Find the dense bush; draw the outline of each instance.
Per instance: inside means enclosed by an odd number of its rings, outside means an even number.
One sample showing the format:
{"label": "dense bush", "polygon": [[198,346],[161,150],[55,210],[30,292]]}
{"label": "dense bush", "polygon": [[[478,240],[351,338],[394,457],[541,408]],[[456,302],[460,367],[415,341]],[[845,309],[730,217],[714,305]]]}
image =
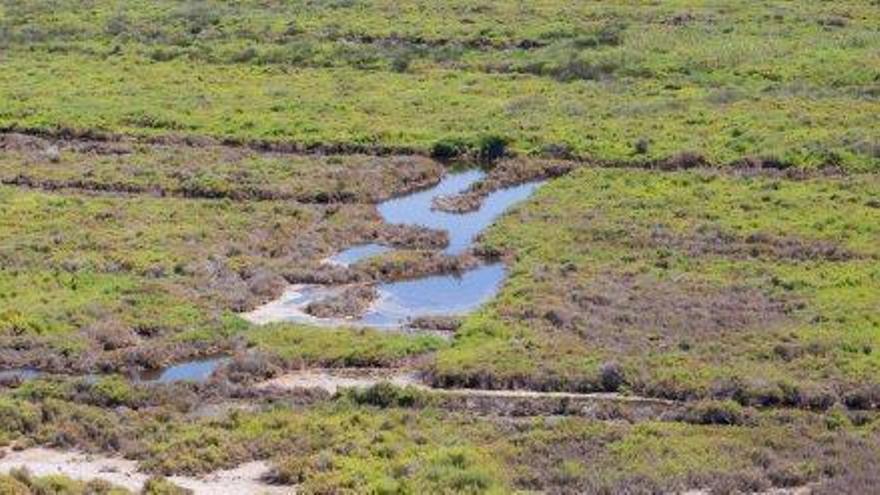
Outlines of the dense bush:
{"label": "dense bush", "polygon": [[600,369],[600,381],[605,391],[610,392],[615,392],[619,390],[621,386],[625,384],[625,377],[623,369],[618,363],[610,362],[602,365]]}
{"label": "dense bush", "polygon": [[180,487],[162,477],[155,476],[150,478],[146,481],[142,490],[142,495],[188,495],[193,493],[192,491]]}
{"label": "dense bush", "polygon": [[35,432],[38,427],[41,423],[41,413],[39,409],[30,403],[6,398],[0,398],[0,431],[5,435],[14,435],[31,433]]}
{"label": "dense bush", "polygon": [[739,425],[744,423],[747,417],[741,405],[734,401],[710,401],[700,402],[689,407],[684,417],[685,421],[696,424],[713,425]]}
{"label": "dense bush", "polygon": [[505,156],[507,152],[508,139],[497,135],[484,135],[475,140],[470,140],[459,138],[448,138],[437,141],[431,149],[431,157],[442,161],[463,160],[475,161],[485,164],[490,164]]}
{"label": "dense bush", "polygon": [[347,391],[349,395],[356,404],[369,405],[385,408],[390,407],[412,407],[418,405],[422,405],[426,402],[427,398],[423,392],[411,387],[401,387],[385,382],[363,389],[355,389]]}

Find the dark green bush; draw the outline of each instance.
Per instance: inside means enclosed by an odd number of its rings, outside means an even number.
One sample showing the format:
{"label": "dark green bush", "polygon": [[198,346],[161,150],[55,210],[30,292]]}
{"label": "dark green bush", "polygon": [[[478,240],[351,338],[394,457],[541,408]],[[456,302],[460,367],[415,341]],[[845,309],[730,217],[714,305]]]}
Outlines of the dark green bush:
{"label": "dark green bush", "polygon": [[466,141],[460,138],[443,138],[434,144],[431,151],[431,156],[438,160],[445,161],[457,159],[462,157],[468,153],[470,147]]}
{"label": "dark green bush", "polygon": [[488,135],[480,138],[478,142],[478,157],[481,162],[486,163],[492,163],[505,155],[508,143],[508,139],[495,135]]}
{"label": "dark green bush", "polygon": [[603,389],[608,392],[617,392],[625,383],[625,378],[623,369],[619,364],[612,362],[603,364],[600,370],[600,379]]}
{"label": "dark green bush", "polygon": [[185,489],[177,486],[161,476],[154,476],[147,480],[142,490],[142,495],[187,495],[193,493],[191,490]]}
{"label": "dark green bush", "polygon": [[490,164],[506,155],[509,139],[496,135],[484,135],[472,141],[459,138],[444,138],[434,144],[431,151],[431,156],[440,161],[463,160],[473,161],[485,164]]}
{"label": "dark green bush", "polygon": [[696,404],[690,407],[685,416],[686,421],[693,424],[716,425],[740,425],[745,422],[746,416],[741,405],[734,401],[718,401],[708,400]]}
{"label": "dark green bush", "polygon": [[365,389],[352,391],[350,396],[357,404],[366,405],[370,405],[384,408],[389,407],[412,407],[423,403],[424,399],[423,394],[411,387],[402,388],[387,382],[383,382]]}

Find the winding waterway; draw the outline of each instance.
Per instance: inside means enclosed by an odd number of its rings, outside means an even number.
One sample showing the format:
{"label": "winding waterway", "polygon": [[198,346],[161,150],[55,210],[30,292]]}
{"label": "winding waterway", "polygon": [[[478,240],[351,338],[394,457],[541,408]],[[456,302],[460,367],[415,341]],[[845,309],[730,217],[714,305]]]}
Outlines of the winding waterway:
{"label": "winding waterway", "polygon": [[[506,275],[505,266],[500,263],[486,263],[462,273],[446,275],[433,275],[413,280],[377,284],[378,298],[361,317],[349,319],[319,318],[306,314],[307,305],[338,295],[345,287],[303,284],[292,286],[279,298],[243,316],[252,322],[259,324],[281,321],[288,321],[320,325],[352,325],[382,328],[397,328],[418,317],[446,315],[460,315],[473,311],[493,297],[499,289]],[[541,183],[532,182],[491,192],[484,200],[478,210],[462,214],[439,211],[433,208],[433,198],[461,193],[486,176],[484,172],[477,169],[449,174],[432,188],[383,202],[376,207],[386,223],[419,226],[448,232],[449,243],[443,252],[449,255],[460,255],[472,248],[476,237],[511,206],[529,197]],[[346,249],[328,258],[328,262],[343,266],[348,266],[393,249],[379,244],[363,244]]]}

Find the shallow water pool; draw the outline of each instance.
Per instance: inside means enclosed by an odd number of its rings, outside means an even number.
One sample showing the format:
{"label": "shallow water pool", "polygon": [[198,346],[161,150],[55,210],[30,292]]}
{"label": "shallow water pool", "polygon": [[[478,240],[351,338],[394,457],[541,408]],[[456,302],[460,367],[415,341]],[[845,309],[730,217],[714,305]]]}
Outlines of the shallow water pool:
{"label": "shallow water pool", "polygon": [[[330,326],[351,325],[390,328],[405,326],[409,320],[422,316],[459,315],[471,312],[494,297],[506,276],[505,267],[500,263],[488,263],[458,274],[428,276],[420,279],[379,284],[377,299],[362,317],[346,319],[320,319],[305,313],[308,304],[339,295],[346,288],[341,286],[301,285],[291,287],[280,298],[242,316],[251,321],[260,324],[278,321],[287,321]],[[416,225],[449,232],[449,244],[443,252],[450,255],[462,254],[471,249],[477,235],[490,225],[511,206],[529,197],[541,183],[533,182],[499,190],[489,194],[476,211],[461,214],[432,210],[434,198],[463,192],[486,175],[478,169],[448,175],[432,188],[378,204],[378,211],[386,223]],[[329,258],[328,262],[347,266],[392,249],[376,244],[365,244],[347,249]]]}

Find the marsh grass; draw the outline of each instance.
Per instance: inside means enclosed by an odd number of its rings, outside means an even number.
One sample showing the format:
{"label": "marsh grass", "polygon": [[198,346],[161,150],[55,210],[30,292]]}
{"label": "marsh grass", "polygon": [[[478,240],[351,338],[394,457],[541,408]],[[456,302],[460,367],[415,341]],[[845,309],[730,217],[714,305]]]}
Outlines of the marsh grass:
{"label": "marsh grass", "polygon": [[[207,400],[216,400],[217,390],[177,385],[154,387],[131,386],[121,379],[98,384],[59,378],[31,382],[0,395],[0,431],[4,442],[22,446],[48,443],[122,455],[139,460],[141,467],[151,473],[197,475],[256,459],[267,459],[274,466],[269,479],[309,492],[395,490],[501,493],[517,490],[597,492],[639,490],[671,491],[695,488],[738,491],[809,484],[833,487],[858,486],[870,477],[864,467],[876,461],[876,414],[863,413],[860,419],[840,408],[825,414],[791,410],[762,411],[744,408],[733,402],[701,402],[688,409],[681,421],[606,421],[575,417],[515,417],[453,412],[437,407],[443,402],[426,392],[383,384],[364,390],[346,391],[334,397],[316,396],[301,402],[295,397],[252,397],[247,411],[234,409],[204,417],[191,414]],[[109,389],[117,400],[115,408],[107,408],[103,401]]]}
{"label": "marsh grass", "polygon": [[[5,9],[0,21],[5,49],[1,126],[47,130],[98,131],[149,135],[188,134],[249,141],[293,142],[305,147],[337,146],[351,149],[406,150],[442,155],[480,149],[480,139],[497,135],[511,152],[535,154],[554,146],[582,158],[612,161],[665,159],[684,151],[698,150],[710,164],[725,165],[747,157],[767,157],[797,167],[837,166],[856,171],[876,170],[878,161],[870,146],[878,112],[875,77],[877,28],[870,4],[859,1],[831,3],[735,2],[724,6],[685,1],[646,6],[611,3],[571,5],[553,1],[521,9],[508,2],[484,2],[476,10],[459,2],[438,6],[415,0],[402,3],[370,2],[338,6],[158,2],[96,3],[85,9],[72,0]],[[541,98],[545,102],[517,115],[503,110],[526,98]],[[650,139],[651,146],[632,148],[641,139]]]}
{"label": "marsh grass", "polygon": [[[22,447],[36,444],[124,454],[155,474],[202,473],[254,459],[270,459],[275,480],[310,493],[508,493],[515,490],[592,493],[652,493],[702,489],[731,494],[813,484],[819,493],[866,492],[876,485],[878,382],[878,257],[880,213],[878,182],[878,19],[872,2],[628,2],[380,1],[275,2],[52,0],[0,4],[0,282],[0,364],[58,371],[157,368],[171,361],[236,350],[236,356],[214,384],[144,387],[119,376],[11,381],[0,390],[0,444]],[[493,187],[554,176],[530,201],[513,209],[482,236],[479,251],[508,262],[510,276],[494,302],[455,323],[452,342],[430,336],[282,324],[254,327],[233,314],[278,296],[287,282],[349,282],[360,275],[315,266],[341,247],[376,241],[408,249],[363,265],[363,279],[412,276],[427,265],[451,267],[474,261],[423,255],[445,243],[443,233],[383,226],[370,203],[435,182],[445,168],[463,161],[490,169],[489,178],[449,207],[466,211]],[[617,409],[577,418],[476,415],[413,390],[386,385],[340,394],[262,395],[245,387],[291,368],[418,366],[437,386],[616,392],[692,401],[668,421],[641,421]],[[0,491],[93,493],[110,488],[21,475],[0,478]],[[199,416],[193,406],[246,396],[251,410]],[[519,414],[548,411],[526,405]],[[553,414],[574,413],[563,403]]]}
{"label": "marsh grass", "polygon": [[515,387],[603,391],[602,365],[615,360],[621,368],[625,390],[674,398],[714,397],[756,404],[824,408],[853,394],[851,403],[874,408],[869,392],[862,401],[858,393],[876,368],[874,301],[879,290],[876,283],[877,211],[863,201],[878,193],[874,176],[781,180],[768,176],[722,175],[707,171],[665,173],[583,169],[548,184],[529,202],[513,211],[483,237],[486,250],[513,256],[510,277],[495,302],[463,322],[451,347],[440,351],[432,368],[435,383],[446,386]]}

